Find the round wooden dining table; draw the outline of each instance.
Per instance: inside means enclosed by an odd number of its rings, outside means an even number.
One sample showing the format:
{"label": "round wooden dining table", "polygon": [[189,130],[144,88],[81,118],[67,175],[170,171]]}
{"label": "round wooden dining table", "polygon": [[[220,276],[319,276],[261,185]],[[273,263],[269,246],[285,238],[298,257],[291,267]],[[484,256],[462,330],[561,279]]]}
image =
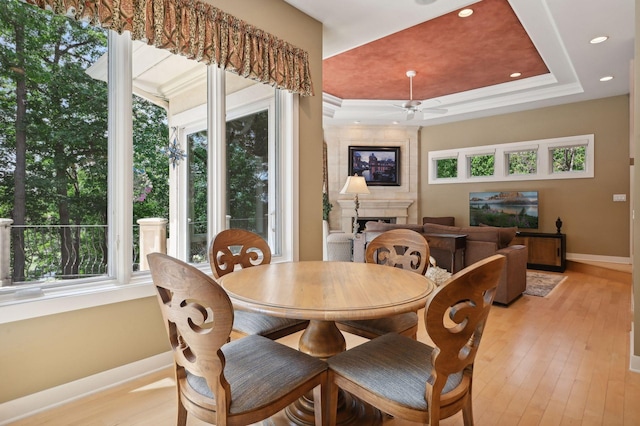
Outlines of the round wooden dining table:
{"label": "round wooden dining table", "polygon": [[[219,282],[227,292],[235,308],[281,317],[310,320],[309,324],[301,336],[299,343],[299,350],[315,357],[326,359],[346,349],[345,339],[334,321],[382,318],[423,308],[429,295],[436,287],[433,281],[420,274],[397,268],[375,264],[350,262],[301,261],[299,262],[266,264],[239,270],[220,278]],[[363,424],[361,416],[371,416],[347,396],[339,405],[338,424]],[[299,424],[313,424],[313,405],[308,400],[289,410],[287,416]]]}

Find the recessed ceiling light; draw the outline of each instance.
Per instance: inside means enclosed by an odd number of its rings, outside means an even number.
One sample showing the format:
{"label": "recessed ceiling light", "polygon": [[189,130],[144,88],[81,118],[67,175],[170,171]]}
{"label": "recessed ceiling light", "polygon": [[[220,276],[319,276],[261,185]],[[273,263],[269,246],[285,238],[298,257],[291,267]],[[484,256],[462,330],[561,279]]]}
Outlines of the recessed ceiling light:
{"label": "recessed ceiling light", "polygon": [[396,121],[391,122],[396,125],[399,124],[399,123],[400,122]]}
{"label": "recessed ceiling light", "polygon": [[426,5],[434,3],[437,0],[415,0],[416,3],[420,5]]}
{"label": "recessed ceiling light", "polygon": [[360,121],[354,121],[354,124],[360,124]]}
{"label": "recessed ceiling light", "polygon": [[515,72],[511,74],[510,75],[511,78],[516,78],[521,76],[522,74],[519,72]]}
{"label": "recessed ceiling light", "polygon": [[615,77],[611,76],[605,76],[599,79],[601,80],[599,81],[604,82],[609,81],[613,79]]}
{"label": "recessed ceiling light", "polygon": [[458,14],[459,17],[463,17],[463,18],[471,16],[473,14],[473,10],[468,8],[466,9],[462,9]]}
{"label": "recessed ceiling light", "polygon": [[590,43],[593,44],[598,44],[608,40],[609,37],[607,36],[599,36],[590,40]]}

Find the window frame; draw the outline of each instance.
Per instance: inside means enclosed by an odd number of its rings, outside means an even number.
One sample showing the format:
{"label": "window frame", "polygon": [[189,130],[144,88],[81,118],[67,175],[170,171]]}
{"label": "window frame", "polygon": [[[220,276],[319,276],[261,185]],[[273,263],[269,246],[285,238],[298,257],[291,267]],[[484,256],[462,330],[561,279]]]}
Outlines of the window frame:
{"label": "window frame", "polygon": [[[595,140],[594,134],[583,135],[528,141],[455,149],[428,151],[428,184],[448,184],[482,182],[499,182],[537,180],[595,178],[594,164]],[[586,147],[585,171],[553,172],[552,158],[550,158],[552,149],[577,147],[582,146]],[[536,152],[536,173],[528,174],[508,174],[508,155],[511,153],[532,150]],[[492,152],[494,156],[494,176],[471,176],[470,165],[470,158],[474,156],[491,154]],[[449,178],[437,178],[437,161],[451,158],[458,158],[457,177]]]}
{"label": "window frame", "polygon": [[[265,109],[269,109],[270,131],[270,171],[272,162],[274,173],[279,176],[273,185],[273,205],[270,199],[269,226],[281,230],[279,237],[269,241],[272,246],[272,263],[296,260],[298,256],[294,243],[297,237],[293,235],[297,227],[292,225],[297,214],[293,209],[295,202],[293,198],[296,172],[293,153],[298,151],[298,140],[292,123],[296,123],[297,95],[261,84],[257,84],[228,96],[225,103],[227,113],[223,117],[225,121],[218,128],[224,129],[226,121]],[[226,183],[225,174],[221,172],[226,170],[226,155],[225,132],[221,131],[221,136],[215,137],[209,128],[209,154],[208,171],[210,187],[216,189],[209,192],[208,237],[209,242],[219,232],[226,228]],[[172,187],[173,194],[170,209],[170,235],[178,235],[170,240],[169,251],[182,259],[188,259],[188,248],[185,236],[188,232],[187,225],[188,212],[186,183],[188,179],[187,161],[181,163],[171,172],[176,174],[182,183]],[[193,132],[207,129],[206,106],[201,105],[175,114],[170,121],[170,127],[177,127],[177,133],[180,146],[186,146],[186,136]],[[209,264],[198,263],[193,266],[206,269]]]}
{"label": "window frame", "polygon": [[[133,223],[132,181],[133,177],[133,145],[131,108],[133,92],[132,83],[132,61],[133,43],[127,31],[121,34],[109,30],[108,62],[109,76],[108,104],[109,112],[108,196],[109,226],[109,263],[107,275],[99,278],[78,279],[61,285],[44,286],[40,284],[7,287],[0,295],[0,324],[7,323],[154,296],[155,291],[148,271],[132,271]],[[276,91],[272,87],[262,84],[255,85],[275,93],[275,106],[279,111],[275,134],[283,141],[277,153],[282,163],[279,167],[281,199],[277,200],[277,207],[281,214],[277,221],[285,228],[282,239],[282,256],[277,256],[276,261],[298,261],[298,207],[293,195],[298,193],[298,170],[299,135],[298,120],[299,96],[283,90]],[[225,132],[224,128],[225,114],[216,114],[215,111],[224,111],[225,97],[218,94],[224,94],[224,71],[215,66],[208,66],[207,104],[197,108],[206,119],[210,139],[215,134],[224,140]],[[170,199],[170,204],[176,201],[176,187],[186,184],[185,170],[171,167],[169,177],[172,181]],[[179,233],[175,227],[177,218],[171,216],[174,212],[170,210],[169,225],[174,231],[169,241],[168,253],[175,256],[180,254],[173,249],[179,241]],[[224,179],[212,179],[210,197],[219,192],[216,188],[224,187]],[[224,214],[218,221],[208,230],[212,233],[218,233],[224,224]],[[218,152],[209,152],[215,158],[226,158]],[[218,198],[212,198],[216,205],[208,207],[219,209]],[[169,128],[173,125],[169,116]],[[209,270],[208,264],[202,269]]]}
{"label": "window frame", "polygon": [[[268,138],[268,168],[269,172],[268,183],[268,203],[269,207],[268,218],[268,243],[272,252],[272,261],[276,261],[282,257],[277,248],[281,246],[276,229],[280,226],[275,217],[276,201],[279,197],[279,188],[277,184],[281,178],[276,177],[281,158],[276,157],[280,143],[276,136],[276,100],[274,88],[265,93],[262,87],[252,86],[230,96],[227,105],[227,112],[226,121],[229,121],[266,110],[268,114],[269,131]],[[224,193],[219,193],[221,210],[215,213],[226,215],[226,187]],[[218,161],[218,170],[224,170],[226,176],[226,156]],[[255,99],[251,99],[252,95],[257,95]]]}
{"label": "window frame", "polygon": [[[461,169],[460,159],[457,155],[449,154],[445,154],[441,156],[434,156],[432,160],[431,154],[429,157],[430,164],[432,165],[431,169],[435,179],[437,179],[443,183],[455,183],[455,179],[456,181],[460,175],[460,167]],[[437,163],[441,160],[456,160],[456,176],[448,178],[437,178],[438,169],[438,165]]]}
{"label": "window frame", "polygon": [[464,175],[469,177],[469,179],[476,180],[489,177],[490,176],[472,176],[472,159],[476,157],[485,156],[491,156],[494,158],[493,173],[491,176],[495,176],[497,167],[496,162],[496,158],[495,149],[484,149],[476,151],[470,152],[466,152],[464,156],[465,158],[465,173]]}
{"label": "window frame", "polygon": [[[540,168],[540,156],[539,149],[538,145],[525,145],[519,147],[516,149],[511,149],[503,151],[504,169],[504,175],[511,179],[520,179],[523,177],[537,176],[539,171],[545,172],[545,170]],[[520,154],[523,153],[533,153],[535,156],[536,169],[534,173],[524,173],[520,174],[514,173],[510,173],[510,165],[511,155]]]}
{"label": "window frame", "polygon": [[[579,143],[568,146],[565,144],[558,143],[556,144],[549,144],[546,151],[547,155],[547,162],[549,169],[550,173],[558,178],[562,178],[566,175],[573,175],[577,173],[582,173],[582,171],[575,171],[557,172],[553,170],[553,149],[585,147],[585,156],[587,161],[585,163],[585,171],[589,166],[589,158],[593,156],[590,152],[589,144],[586,142],[582,144]],[[593,166],[590,167],[593,169]]]}

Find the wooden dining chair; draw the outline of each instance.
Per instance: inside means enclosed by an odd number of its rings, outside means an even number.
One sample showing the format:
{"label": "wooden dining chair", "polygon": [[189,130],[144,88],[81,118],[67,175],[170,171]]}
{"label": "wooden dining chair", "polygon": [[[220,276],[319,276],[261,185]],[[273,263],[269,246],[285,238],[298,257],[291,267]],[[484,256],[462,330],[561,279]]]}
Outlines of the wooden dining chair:
{"label": "wooden dining chair", "polygon": [[[430,252],[426,239],[420,234],[414,231],[406,229],[395,229],[384,232],[369,242],[366,249],[365,257],[366,263],[376,263],[400,268],[424,275],[429,266]],[[343,321],[337,323],[338,328],[346,332],[370,339],[375,338],[390,332],[395,332],[415,339],[417,335],[418,323],[418,312],[408,312],[384,318],[365,320]]]}
{"label": "wooden dining chair", "polygon": [[[259,235],[243,229],[227,229],[217,234],[210,245],[209,252],[209,260],[214,277],[218,278],[234,271],[236,267],[244,268],[271,263],[271,251],[266,241]],[[235,314],[232,337],[233,339],[250,335],[260,335],[275,340],[306,328],[308,321],[286,318],[281,318],[259,313],[237,310]]]}
{"label": "wooden dining chair", "polygon": [[153,253],[148,255],[150,270],[157,293],[157,297],[173,354],[178,397],[177,425],[186,425],[188,412],[203,421],[218,425],[246,425],[261,421],[275,414],[312,390],[316,406],[315,419],[317,425],[328,425],[328,420],[323,417],[322,402],[326,397],[327,364],[323,361],[261,336],[254,335],[228,342],[232,327],[234,312],[231,301],[222,287],[212,278],[190,265],[164,254]]}
{"label": "wooden dining chair", "polygon": [[328,359],[330,391],[327,417],[334,420],[336,411],[338,387],[394,417],[436,426],[441,419],[447,418],[462,410],[465,425],[473,425],[472,402],[472,387],[474,362],[505,260],[503,255],[495,255],[478,262],[457,273],[437,289],[427,302],[424,317],[427,333],[434,342],[433,346],[393,333],[371,340]]}

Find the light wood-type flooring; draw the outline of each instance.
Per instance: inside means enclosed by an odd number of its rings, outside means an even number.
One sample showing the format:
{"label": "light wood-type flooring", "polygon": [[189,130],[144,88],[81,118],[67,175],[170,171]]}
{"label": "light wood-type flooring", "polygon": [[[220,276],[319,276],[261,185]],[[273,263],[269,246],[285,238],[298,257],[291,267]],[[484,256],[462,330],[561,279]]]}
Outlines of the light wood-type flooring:
{"label": "light wood-type flooring", "polygon": [[[498,425],[640,425],[640,374],[629,371],[631,316],[631,279],[629,273],[572,263],[565,273],[568,277],[546,298],[523,296],[508,307],[493,306],[476,361],[473,394],[475,424],[479,426]],[[19,426],[42,425],[134,425],[167,426],[175,424],[176,392],[170,368],[17,422]],[[462,425],[462,418],[460,414],[441,422],[445,425]],[[414,424],[388,418],[385,423],[393,426]],[[293,346],[297,344],[298,334],[280,340]],[[347,335],[348,346],[358,344],[362,339]],[[189,417],[188,426],[203,425],[197,418]],[[420,339],[427,339],[422,323],[418,335]]]}

